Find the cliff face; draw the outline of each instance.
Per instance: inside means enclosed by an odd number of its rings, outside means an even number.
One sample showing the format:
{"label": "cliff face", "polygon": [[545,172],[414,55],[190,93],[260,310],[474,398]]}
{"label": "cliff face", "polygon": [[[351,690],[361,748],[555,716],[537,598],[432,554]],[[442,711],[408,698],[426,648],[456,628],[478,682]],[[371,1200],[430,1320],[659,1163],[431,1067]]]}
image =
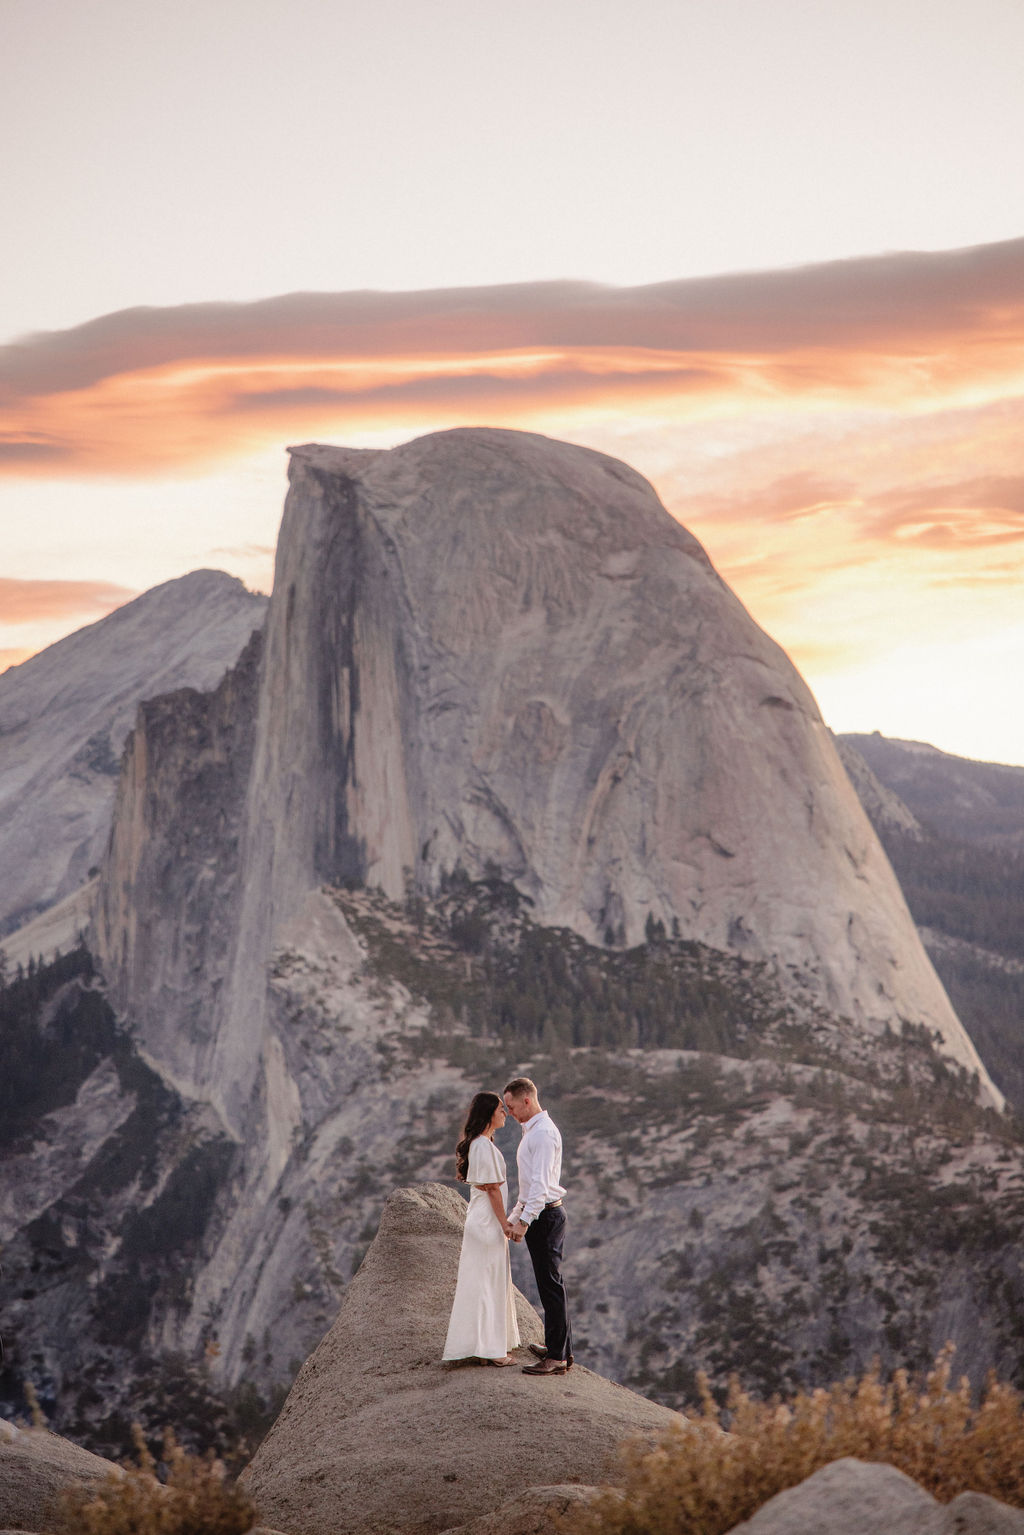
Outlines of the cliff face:
{"label": "cliff face", "polygon": [[[625,466],[596,453],[520,433],[460,429],[381,453],[316,447],[294,450],[261,678],[252,760],[239,827],[239,878],[214,935],[181,905],[171,922],[196,928],[192,970],[213,1024],[198,1036],[166,996],[158,969],[128,971],[129,931],[152,902],[166,921],[165,890],[150,882],[114,915],[109,892],[97,943],[125,1007],[163,1020],[145,1044],[196,1092],[221,1098],[227,1120],[238,1130],[259,1074],[266,1014],[265,959],[309,891],[324,882],[364,881],[397,899],[410,887],[433,893],[456,865],[475,878],[494,865],[532,901],[535,918],[607,944],[638,943],[650,917],[692,939],[796,973],[827,1008],[874,1032],[907,1019],[939,1031],[947,1054],[985,1075],[929,964],[888,864],[802,679],[718,578],[698,543],[664,511],[649,485]],[[115,832],[106,890],[130,885],[125,837]],[[216,989],[201,954],[211,937],[216,949]]]}
{"label": "cliff face", "polygon": [[[446,1174],[453,1127],[471,1093],[516,1065],[544,1072],[544,1033],[506,1024],[484,1063],[464,1037],[493,1029],[491,1009],[468,1025],[464,955],[454,954],[429,986],[400,921],[402,900],[443,915],[452,873],[520,893],[535,929],[588,945],[587,996],[618,986],[610,954],[660,931],[702,947],[691,976],[662,990],[663,1045],[751,1060],[760,1046],[744,1028],[746,975],[762,974],[772,999],[760,1013],[798,1031],[773,1039],[772,1060],[805,1059],[820,1079],[766,1089],[770,1096],[824,1092],[827,1110],[809,1133],[797,1108],[769,1106],[750,1130],[767,1148],[759,1160],[708,1110],[722,1165],[684,1147],[691,1087],[665,1078],[652,1051],[650,1081],[637,1079],[618,1178],[634,1187],[637,1138],[646,1123],[676,1152],[653,1150],[642,1174],[666,1225],[641,1296],[630,1278],[651,1221],[640,1207],[619,1212],[616,1241],[576,1261],[612,1306],[592,1319],[593,1347],[622,1376],[656,1336],[655,1390],[666,1392],[709,1325],[675,1267],[682,1221],[722,1225],[694,1258],[694,1282],[718,1294],[717,1258],[746,1274],[749,1242],[776,1239],[749,1225],[766,1200],[780,1115],[810,1168],[833,1131],[828,1068],[844,1068],[861,1096],[904,1022],[939,1034],[944,1054],[979,1074],[983,1099],[995,1095],[925,956],[891,871],[802,680],[715,574],[703,552],[631,469],[591,452],[514,432],[450,431],[381,454],[312,447],[295,450],[262,659],[253,648],[211,696],[181,691],[145,707],[126,760],[91,943],[145,1062],[202,1114],[203,1134],[239,1145],[178,1309],[146,1300],[148,1347],[192,1351],[216,1340],[223,1374],[280,1381],[330,1319],[381,1195],[393,1181]],[[842,1366],[873,1353],[880,1318],[839,1300]],[[626,977],[614,1046],[628,1051],[649,992]],[[783,1265],[818,1244],[819,1227],[794,1196]],[[566,1076],[558,1112],[603,1096],[600,1061],[578,1087]],[[572,1132],[583,1167],[610,1155],[585,1115]],[[607,1189],[578,1178],[580,1219],[595,1221],[609,1208]],[[549,1003],[561,960],[523,975],[523,987]],[[365,903],[392,898],[374,952]],[[682,1029],[698,992],[710,1020],[705,1036]],[[756,1060],[735,1091],[759,1115]],[[1001,1325],[986,1313],[962,1331],[992,1341]],[[558,1019],[556,1040],[602,1044],[601,1031],[579,1038]],[[865,1217],[863,1276],[879,1274]],[[730,997],[714,979],[714,954],[731,968]],[[714,1175],[715,1216],[693,1192]],[[892,1122],[904,1113],[895,1058]],[[792,1336],[783,1308],[764,1325]],[[738,1167],[746,1190],[739,1204],[729,1190]],[[570,985],[559,998],[566,1017],[578,1001]],[[825,1371],[821,1340],[808,1372]],[[810,1307],[818,1278],[801,1276]],[[709,1100],[730,1096],[709,1076]]]}
{"label": "cliff face", "polygon": [[219,571],[198,571],[155,588],[96,623],[77,632],[0,676],[0,936],[7,933],[78,889],[102,859],[109,833],[121,753],[140,701],[180,688],[211,689],[237,660],[251,632],[262,624],[268,599],[247,592],[241,582]]}
{"label": "cliff face", "polygon": [[122,765],[104,874],[95,899],[92,942],[104,959],[112,1003],[136,1030],[144,1054],[153,1058],[162,1074],[190,1097],[220,1102],[210,1060],[215,1043],[215,1005],[223,987],[239,899],[239,840],[252,755],[262,633],[255,630],[238,662],[211,694],[185,688],[141,704]]}
{"label": "cliff face", "polygon": [[[626,467],[596,454],[520,434],[460,430],[369,457],[316,447],[293,454],[292,489],[278,577],[291,603],[318,616],[314,692],[293,690],[279,739],[300,740],[310,799],[300,852],[308,878],[360,877],[398,898],[406,881],[435,890],[444,871],[460,863],[475,875],[493,862],[534,901],[537,920],[572,927],[589,940],[637,943],[649,915],[708,945],[795,966],[814,977],[823,1003],[869,1026],[911,1018],[941,1030],[951,1051],[973,1065],[973,1056],[923,953],[901,896],[803,680],[717,577],[696,541],[666,514],[649,486]],[[287,667],[280,609],[271,619],[270,669]],[[325,601],[309,601],[303,575],[313,551]]]}

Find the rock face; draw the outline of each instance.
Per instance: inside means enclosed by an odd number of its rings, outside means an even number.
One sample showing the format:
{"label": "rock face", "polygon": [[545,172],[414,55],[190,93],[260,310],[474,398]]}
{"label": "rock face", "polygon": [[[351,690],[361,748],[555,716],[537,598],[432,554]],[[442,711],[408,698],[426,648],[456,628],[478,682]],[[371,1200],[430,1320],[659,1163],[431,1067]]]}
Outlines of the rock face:
{"label": "rock face", "polygon": [[121,752],[140,700],[185,687],[208,689],[234,664],[253,630],[262,624],[268,599],[247,592],[241,582],[219,571],[198,571],[155,588],[96,623],[82,629],[0,676],[0,936],[76,890],[101,861],[109,832]]}
{"label": "rock face", "polygon": [[0,1527],[46,1533],[61,1528],[53,1504],[62,1492],[82,1483],[101,1482],[110,1476],[121,1474],[117,1466],[82,1449],[76,1444],[40,1429],[17,1429],[7,1424],[0,1424]]}
{"label": "rock face", "polygon": [[[928,961],[888,864],[802,679],[719,579],[697,542],[664,511],[649,485],[621,462],[529,434],[476,429],[438,433],[385,453],[314,447],[293,450],[244,803],[220,806],[238,833],[229,889],[222,888],[216,842],[207,855],[200,905],[170,917],[183,939],[155,968],[139,933],[169,920],[163,870],[186,817],[173,810],[173,771],[138,740],[104,877],[94,940],[122,1005],[137,1019],[148,1050],[184,1090],[215,1099],[232,1134],[242,1135],[254,1093],[275,1095],[267,1072],[265,963],[311,889],[358,879],[399,899],[409,886],[430,893],[456,865],[474,877],[495,866],[531,901],[537,919],[613,945],[640,941],[650,918],[706,944],[798,974],[825,1006],[871,1032],[909,1020],[939,1033],[945,1049],[998,1100]],[[201,913],[212,899],[222,923],[207,946]],[[183,744],[176,759],[193,783]],[[159,801],[149,775],[164,772]]]}
{"label": "rock face", "polygon": [[562,1484],[548,1487],[534,1487],[521,1492],[492,1512],[484,1514],[457,1528],[444,1532],[444,1535],[548,1535],[557,1519],[582,1509],[601,1491],[597,1488],[575,1484]]}
{"label": "rock face", "polygon": [[825,1467],[797,1487],[776,1495],[748,1521],[736,1527],[730,1535],[820,1535],[827,1530],[832,1535],[872,1535],[887,1530],[896,1535],[1024,1535],[1024,1513],[983,1495],[967,1492],[943,1507],[910,1478],[892,1466],[844,1459]]}
{"label": "rock face", "polygon": [[[221,1382],[284,1385],[335,1314],[391,1186],[450,1175],[452,1145],[471,1093],[530,1070],[566,1134],[581,1358],[673,1404],[692,1398],[699,1366],[721,1383],[733,1368],[764,1392],[831,1380],[868,1363],[927,1365],[949,1336],[974,1377],[1017,1368],[1024,1293],[1018,1153],[948,1065],[978,1063],[924,956],[889,868],[804,685],[636,474],[605,457],[523,434],[463,430],[380,454],[313,448],[295,452],[268,627],[210,693],[185,688],[144,702],[124,762],[90,940],[125,1028],[96,1055],[62,1070],[5,1165],[0,1241],[32,1277],[17,1288],[17,1365],[64,1424],[103,1417],[134,1356],[208,1361]],[[52,992],[21,1042],[49,1060],[66,1004]],[[81,1385],[102,1362],[105,1401],[91,1403]],[[19,1410],[15,1366],[0,1387]]]}
{"label": "rock face", "polygon": [[[502,1504],[511,1490],[561,1482],[592,1483],[599,1478],[618,1442],[633,1432],[654,1436],[679,1420],[677,1415],[578,1366],[565,1377],[530,1379],[517,1368],[443,1367],[440,1361],[456,1280],[465,1204],[456,1193],[437,1184],[396,1190],[384,1208],[378,1235],[349,1287],[337,1321],[301,1371],[279,1418],[242,1479],[265,1520],[296,1535],[353,1535],[357,1532],[427,1534],[482,1516]],[[543,1340],[541,1320],[517,1292],[517,1307],[523,1342]]]}

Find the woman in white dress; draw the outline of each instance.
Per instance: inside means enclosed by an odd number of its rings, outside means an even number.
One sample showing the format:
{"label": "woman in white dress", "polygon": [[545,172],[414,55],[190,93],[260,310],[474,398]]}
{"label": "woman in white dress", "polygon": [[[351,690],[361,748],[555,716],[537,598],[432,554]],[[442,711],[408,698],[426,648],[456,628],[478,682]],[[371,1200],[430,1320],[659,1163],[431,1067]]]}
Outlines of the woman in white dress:
{"label": "woman in white dress", "polygon": [[514,1306],[508,1240],[512,1229],[506,1217],[506,1168],[501,1152],[493,1143],[493,1134],[505,1124],[506,1113],[503,1101],[497,1093],[481,1092],[473,1098],[456,1152],[456,1177],[471,1186],[454,1299],[443,1357],[445,1361],[474,1358],[485,1364],[504,1367],[514,1362],[509,1351],[521,1344]]}

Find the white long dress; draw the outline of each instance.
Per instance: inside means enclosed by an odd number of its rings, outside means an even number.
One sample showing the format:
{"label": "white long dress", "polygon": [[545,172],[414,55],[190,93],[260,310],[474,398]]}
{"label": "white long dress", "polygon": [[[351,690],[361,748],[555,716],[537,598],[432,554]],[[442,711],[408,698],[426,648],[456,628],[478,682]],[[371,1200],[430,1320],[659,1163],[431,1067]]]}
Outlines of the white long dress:
{"label": "white long dress", "polygon": [[470,1142],[467,1177],[471,1190],[460,1257],[457,1284],[443,1357],[446,1361],[465,1358],[501,1358],[521,1343],[515,1313],[508,1241],[503,1234],[488,1195],[479,1185],[500,1182],[503,1209],[507,1204],[506,1166],[500,1150],[483,1134]]}

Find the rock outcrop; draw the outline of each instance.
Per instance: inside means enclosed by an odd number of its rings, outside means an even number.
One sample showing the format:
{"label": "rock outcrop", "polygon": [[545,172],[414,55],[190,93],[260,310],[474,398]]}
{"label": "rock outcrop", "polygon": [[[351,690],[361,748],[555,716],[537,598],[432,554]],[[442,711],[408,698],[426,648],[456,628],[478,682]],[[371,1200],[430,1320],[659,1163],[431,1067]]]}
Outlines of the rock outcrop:
{"label": "rock outcrop", "polygon": [[42,1429],[19,1429],[10,1424],[0,1423],[0,1527],[36,1532],[47,1532],[64,1527],[57,1516],[56,1503],[62,1492],[83,1484],[100,1483],[121,1473],[116,1465],[90,1453],[69,1441]]}
{"label": "rock outcrop", "polygon": [[[939,1033],[943,1049],[994,1092],[930,965],[895,880],[809,692],[784,653],[757,628],[693,539],[661,506],[649,484],[624,464],[590,451],[522,433],[477,429],[438,433],[384,453],[311,446],[293,451],[244,803],[220,808],[238,827],[237,879],[221,889],[217,856],[192,863],[194,884],[213,897],[222,922],[204,948],[203,920],[186,902],[171,910],[161,874],[192,815],[196,797],[181,789],[185,812],[174,815],[172,772],[154,800],[149,749],[137,743],[126,790],[103,880],[95,937],[103,963],[153,1055],[185,1091],[215,1097],[233,1134],[250,1121],[252,1092],[273,1095],[266,1073],[266,961],[310,891],[325,882],[363,881],[393,897],[436,890],[456,866],[474,877],[496,867],[532,902],[536,919],[612,945],[639,942],[650,919],[704,943],[796,974],[830,1010],[875,1033],[909,1020]],[[156,922],[182,936],[158,967],[137,935]]]}
{"label": "rock outcrop", "polygon": [[446,1531],[443,1535],[549,1535],[556,1521],[585,1507],[603,1489],[576,1484],[561,1484],[548,1487],[531,1487],[514,1496],[494,1511],[484,1514],[457,1528]]}
{"label": "rock outcrop", "polygon": [[749,1520],[736,1527],[729,1535],[823,1535],[872,1535],[884,1531],[897,1535],[1024,1535],[1024,1513],[978,1493],[965,1493],[943,1507],[903,1472],[889,1465],[842,1459],[827,1466],[796,1487],[776,1495]]}
{"label": "rock outcrop", "polygon": [[156,587],[0,676],[0,936],[77,890],[102,861],[109,832],[121,753],[140,701],[181,688],[211,689],[237,660],[252,631],[263,623],[268,599],[248,592],[240,581],[219,571],[198,571]]}
{"label": "rock outcrop", "polygon": [[[514,1490],[565,1482],[592,1483],[601,1475],[618,1443],[632,1432],[654,1436],[679,1420],[679,1416],[580,1367],[551,1380],[525,1377],[518,1368],[444,1367],[440,1361],[456,1280],[465,1204],[457,1194],[440,1184],[398,1189],[385,1205],[378,1234],[349,1288],[336,1323],[301,1370],[278,1420],[242,1479],[265,1519],[295,1535],[428,1534],[491,1512]],[[517,1309],[524,1342],[543,1340],[540,1319],[517,1292]]]}
{"label": "rock outcrop", "polygon": [[[125,761],[91,938],[125,1029],[114,1054],[66,1081],[17,1161],[0,1237],[35,1274],[17,1313],[21,1364],[67,1423],[82,1421],[72,1348],[102,1340],[106,1393],[126,1377],[123,1317],[136,1354],[209,1360],[216,1379],[266,1391],[287,1382],[336,1312],[389,1187],[450,1174],[450,1149],[470,1095],[521,1068],[537,1072],[566,1135],[580,1334],[600,1369],[673,1404],[692,1399],[698,1366],[720,1383],[735,1369],[766,1393],[850,1373],[873,1357],[921,1366],[952,1336],[973,1379],[1016,1366],[1024,1291],[1017,1153],[950,1064],[978,1064],[924,956],[889,868],[804,685],[636,474],[606,457],[519,433],[444,432],[385,454],[297,449],[262,657],[256,642],[211,693],[182,690],[144,704]],[[88,1166],[77,1169],[69,1142],[89,1126]],[[166,1096],[157,1135],[147,1134],[146,1105]],[[50,1015],[37,1024],[35,1049],[55,1036]]]}

